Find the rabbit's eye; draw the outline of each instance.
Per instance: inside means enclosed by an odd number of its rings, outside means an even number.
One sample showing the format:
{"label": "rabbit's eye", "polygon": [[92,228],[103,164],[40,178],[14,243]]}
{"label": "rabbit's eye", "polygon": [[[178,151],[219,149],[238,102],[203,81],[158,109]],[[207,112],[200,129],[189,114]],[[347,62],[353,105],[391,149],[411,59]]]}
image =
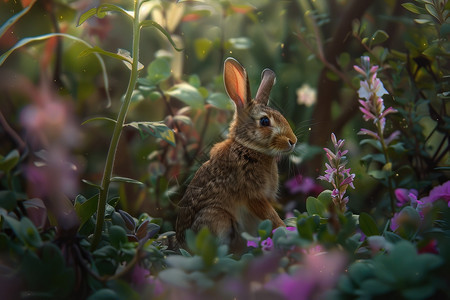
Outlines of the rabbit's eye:
{"label": "rabbit's eye", "polygon": [[265,116],[261,118],[260,121],[260,125],[265,127],[270,126],[270,121],[268,117]]}

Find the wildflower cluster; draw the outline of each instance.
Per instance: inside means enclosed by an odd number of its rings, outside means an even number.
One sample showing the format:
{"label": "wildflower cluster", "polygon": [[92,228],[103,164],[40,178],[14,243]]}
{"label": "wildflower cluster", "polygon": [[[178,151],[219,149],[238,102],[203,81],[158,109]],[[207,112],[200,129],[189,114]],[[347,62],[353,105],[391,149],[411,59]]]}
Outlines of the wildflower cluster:
{"label": "wildflower cluster", "polygon": [[334,152],[327,148],[324,148],[329,163],[325,164],[326,168],[324,176],[319,176],[318,179],[326,181],[331,183],[334,188],[332,192],[332,200],[335,205],[341,212],[345,212],[347,209],[346,205],[349,199],[345,195],[348,185],[354,189],[353,181],[356,174],[350,174],[350,169],[345,167],[346,163],[347,163],[345,154],[349,151],[347,150],[341,150],[344,144],[344,140],[337,140],[333,132],[330,136],[334,146]]}
{"label": "wildflower cluster", "polygon": [[377,76],[377,74],[379,67],[376,65],[371,66],[369,57],[364,55],[361,59],[361,67],[355,65],[354,69],[363,76],[364,80],[360,82],[360,89],[357,91],[360,98],[359,103],[361,104],[360,109],[363,114],[364,121],[373,121],[377,128],[377,132],[362,128],[358,134],[368,135],[385,144],[388,145],[400,134],[397,130],[386,139],[384,139],[384,132],[386,121],[386,117],[388,114],[397,112],[398,111],[391,107],[385,109],[384,102],[382,96],[388,94],[381,81]]}

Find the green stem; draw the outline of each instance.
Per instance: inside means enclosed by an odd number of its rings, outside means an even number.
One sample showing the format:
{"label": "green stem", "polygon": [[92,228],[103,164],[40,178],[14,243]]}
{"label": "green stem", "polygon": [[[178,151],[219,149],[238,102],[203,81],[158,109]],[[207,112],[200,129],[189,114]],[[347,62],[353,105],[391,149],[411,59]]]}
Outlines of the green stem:
{"label": "green stem", "polygon": [[[376,124],[377,129],[381,144],[384,156],[385,156],[386,165],[390,164],[390,159],[384,139],[384,134],[381,127],[381,123],[379,119]],[[387,180],[389,192],[391,209],[393,216],[395,213],[395,199],[393,187],[391,174],[390,173],[387,179]],[[390,172],[393,170],[389,170]]]}
{"label": "green stem", "polygon": [[132,94],[138,78],[139,47],[140,33],[139,10],[139,0],[134,0],[134,11],[135,13],[133,21],[133,35],[132,56],[133,60],[129,82],[123,103],[122,103],[114,129],[107,156],[98,200],[96,225],[92,242],[91,247],[92,251],[96,249],[101,239],[105,215],[106,204],[108,196],[108,192],[118,144],[124,124],[131,99]]}

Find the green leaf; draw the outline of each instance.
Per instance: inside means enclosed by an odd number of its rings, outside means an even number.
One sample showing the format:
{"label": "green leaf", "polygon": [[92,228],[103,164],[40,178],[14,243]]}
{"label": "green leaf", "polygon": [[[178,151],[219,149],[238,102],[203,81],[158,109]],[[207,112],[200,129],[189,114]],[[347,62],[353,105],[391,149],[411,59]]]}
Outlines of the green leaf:
{"label": "green leaf", "polygon": [[177,269],[172,268],[168,269],[167,269],[160,272],[158,277],[164,282],[165,282],[176,287],[185,288],[189,288],[190,284],[189,283],[189,279],[187,274],[181,270]]}
{"label": "green leaf", "polygon": [[261,237],[261,240],[265,240],[268,236],[269,237],[272,231],[272,223],[271,221],[267,219],[268,220],[264,220],[259,224],[258,229],[259,236]]}
{"label": "green leaf", "polygon": [[167,31],[160,25],[156,22],[152,20],[145,20],[141,22],[140,25],[141,28],[146,27],[154,27],[160,31],[169,41],[175,50],[180,51],[184,50],[182,48],[178,48],[172,38],[169,32]]}
{"label": "green leaf", "polygon": [[382,151],[382,147],[380,142],[378,140],[368,139],[364,139],[360,141],[360,145],[368,144],[372,146],[376,149],[381,152]]}
{"label": "green leaf", "polygon": [[325,217],[327,211],[326,207],[322,204],[322,202],[318,200],[318,199],[311,196],[307,198],[306,203],[306,209],[308,213],[308,215],[312,216],[313,215],[318,215],[321,217]]}
{"label": "green leaf", "polygon": [[87,300],[121,300],[121,299],[117,293],[111,289],[102,288],[102,289],[96,291],[87,298]]}
{"label": "green leaf", "polygon": [[2,190],[4,191],[0,191],[0,207],[6,210],[6,211],[10,211],[14,210],[17,206],[17,202],[16,197],[14,192],[7,190]]}
{"label": "green leaf", "polygon": [[132,59],[133,58],[122,55],[104,50],[97,46],[93,46],[95,47],[84,49],[79,55],[79,57],[84,57],[88,55],[93,53],[97,53],[114,58],[115,59],[127,62],[130,64],[132,64]]}
{"label": "green leaf", "polygon": [[230,110],[230,111],[234,110],[234,106],[232,102],[226,94],[222,93],[213,93],[207,98],[206,103],[210,104],[216,108],[224,110]]}
{"label": "green leaf", "polygon": [[380,44],[387,40],[389,37],[389,36],[385,31],[381,30],[377,30],[372,36],[370,40],[370,46],[372,46]]}
{"label": "green leaf", "polygon": [[196,109],[200,109],[204,107],[204,103],[203,98],[197,89],[191,85],[190,85],[186,83],[182,83],[175,85],[173,88],[166,92],[166,93],[172,97],[176,98],[181,101],[193,108]]}
{"label": "green leaf", "polygon": [[374,276],[373,267],[372,263],[369,261],[365,261],[361,260],[354,263],[348,268],[348,273],[351,279],[359,285],[364,281],[367,279],[371,278]]}
{"label": "green leaf", "polygon": [[[33,42],[45,40],[54,37],[63,37],[74,40],[81,43],[90,48],[94,48],[90,44],[85,41],[84,40],[72,35],[63,33],[52,33],[31,37],[25,38],[20,40],[10,49],[4,53],[0,57],[0,67],[12,52],[23,46]],[[106,68],[103,60],[98,53],[94,53],[98,60],[102,71],[105,88],[106,93],[108,101],[107,106],[109,107],[111,103],[111,100],[109,92],[109,81],[107,75]]]}
{"label": "green leaf", "polygon": [[0,28],[0,37],[3,36],[6,31],[23,16],[31,9],[36,2],[36,0],[34,0],[29,3],[27,7],[26,7],[18,13],[14,15],[5,22],[3,24]]}
{"label": "green leaf", "polygon": [[302,218],[298,220],[297,225],[298,231],[301,237],[308,240],[312,241],[313,239],[314,234],[316,230],[320,224],[320,217],[316,215],[315,216],[311,216],[306,218]]}
{"label": "green leaf", "polygon": [[77,23],[77,27],[84,23],[85,21],[94,16],[97,16],[98,18],[102,18],[106,16],[107,12],[111,12],[113,11],[117,12],[122,13],[127,16],[133,18],[133,12],[129,12],[118,6],[113,4],[102,4],[102,5],[90,9],[81,15]]}
{"label": "green leaf", "polygon": [[207,227],[203,227],[198,233],[195,242],[195,247],[198,254],[201,255],[206,266],[211,266],[214,262],[214,261],[217,256],[217,247],[218,247],[216,239],[210,232]]}
{"label": "green leaf", "polygon": [[427,284],[429,285],[417,286],[408,288],[401,291],[402,296],[406,299],[430,299],[430,298],[434,293],[436,289],[436,286],[432,284]]}
{"label": "green leaf", "polygon": [[413,13],[418,14],[425,14],[427,13],[425,9],[416,5],[412,3],[405,3],[401,4],[404,8]]}
{"label": "green leaf", "polygon": [[16,165],[19,161],[20,157],[19,151],[15,149],[10,152],[4,157],[0,155],[0,170],[5,172],[7,173],[11,171]]}
{"label": "green leaf", "polygon": [[368,279],[361,284],[361,289],[362,289],[364,293],[368,293],[370,295],[380,295],[385,294],[392,290],[392,287],[381,281],[376,279]]}
{"label": "green leaf", "polygon": [[209,39],[205,38],[197,38],[199,39],[195,39],[194,44],[195,53],[197,58],[201,61],[202,61],[207,57],[211,50],[213,46],[213,42]]}
{"label": "green leaf", "polygon": [[[122,60],[126,67],[130,70],[132,70],[132,64],[134,63],[134,59],[131,57],[131,53],[128,51],[124,49],[120,49],[120,47],[117,52],[117,54]],[[138,71],[143,69],[144,67],[143,63],[137,62],[137,69]]]}
{"label": "green leaf", "polygon": [[324,190],[319,194],[317,198],[323,205],[326,208],[330,205],[332,201],[332,196],[331,198],[332,192],[331,190]]}
{"label": "green leaf", "polygon": [[153,61],[150,64],[147,69],[148,74],[146,78],[150,81],[152,85],[156,85],[167,79],[171,76],[171,68],[170,64],[168,60],[164,58],[158,58]]}
{"label": "green leaf", "polygon": [[125,177],[122,177],[116,176],[111,178],[111,182],[121,182],[134,184],[143,185],[145,184],[137,180]]}
{"label": "green leaf", "polygon": [[359,225],[361,229],[366,236],[371,236],[378,235],[380,234],[377,227],[375,222],[372,217],[368,214],[364,212],[362,212],[359,217]]}
{"label": "green leaf", "polygon": [[97,209],[98,199],[99,194],[96,194],[84,202],[82,203],[75,201],[75,205],[74,207],[77,214],[80,220],[80,228],[81,228],[83,224],[89,220],[91,216],[95,213]]}
{"label": "green leaf", "polygon": [[204,263],[202,258],[198,256],[192,256],[194,257],[188,256],[173,255],[168,257],[167,258],[167,262],[169,266],[176,268],[181,269],[185,271],[190,272],[198,270],[202,270],[204,267]]}
{"label": "green leaf", "polygon": [[161,122],[132,122],[125,125],[125,126],[129,126],[135,128],[140,132],[142,137],[144,138],[150,135],[155,137],[160,138],[169,143],[170,145],[175,146],[175,137],[174,132],[163,123]]}
{"label": "green leaf", "polygon": [[101,186],[101,185],[95,183],[85,179],[82,179],[81,181],[86,184],[96,188],[100,190],[104,189]]}
{"label": "green leaf", "polygon": [[105,117],[93,117],[95,118],[91,118],[87,120],[80,124],[83,125],[84,125],[90,122],[95,121],[99,121],[99,120],[111,122],[115,124],[116,122],[117,124],[117,121],[113,119]]}
{"label": "green leaf", "polygon": [[38,248],[42,246],[42,240],[40,236],[38,231],[30,219],[26,217],[23,217],[20,221],[20,233],[25,241],[26,241],[26,244],[31,246],[35,248]]}
{"label": "green leaf", "polygon": [[368,154],[364,156],[361,158],[361,162],[365,163],[367,167],[372,161],[376,161],[381,163],[384,164],[386,163],[386,159],[383,153],[376,153],[374,154]]}
{"label": "green leaf", "polygon": [[109,229],[108,231],[111,244],[113,246],[117,249],[120,249],[123,244],[127,243],[128,239],[127,240],[127,235],[125,229],[120,226],[116,225],[112,225]]}
{"label": "green leaf", "polygon": [[391,171],[379,170],[371,170],[367,172],[368,174],[369,175],[376,179],[380,180],[381,179],[386,179],[390,177],[392,173]]}
{"label": "green leaf", "polygon": [[439,15],[434,6],[435,5],[425,4],[425,7],[429,14],[433,16],[439,23],[443,23],[443,19],[442,21]]}

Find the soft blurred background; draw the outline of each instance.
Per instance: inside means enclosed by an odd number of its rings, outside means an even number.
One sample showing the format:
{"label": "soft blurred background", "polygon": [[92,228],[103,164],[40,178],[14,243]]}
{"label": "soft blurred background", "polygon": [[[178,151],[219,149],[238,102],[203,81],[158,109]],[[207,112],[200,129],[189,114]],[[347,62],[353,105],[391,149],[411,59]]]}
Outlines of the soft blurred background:
{"label": "soft blurred background", "polygon": [[[176,206],[192,174],[207,159],[210,147],[225,137],[234,109],[224,94],[222,68],[224,60],[232,55],[247,68],[252,89],[255,94],[263,68],[272,68],[278,76],[272,92],[270,105],[280,110],[291,124],[300,141],[294,155],[280,159],[280,198],[278,210],[283,215],[297,209],[304,211],[306,198],[330,187],[316,179],[324,170],[324,147],[331,147],[330,133],[347,142],[349,166],[355,175],[355,190],[349,190],[349,209],[355,213],[362,211],[384,213],[389,201],[382,183],[365,172],[373,166],[365,155],[373,152],[373,147],[359,145],[358,130],[372,126],[364,121],[358,108],[359,79],[353,68],[362,55],[370,55],[373,63],[381,66],[379,75],[390,95],[385,97],[386,107],[393,105],[402,112],[389,116],[386,132],[401,130],[406,151],[393,154],[395,186],[408,188],[424,186],[444,175],[434,173],[437,167],[448,164],[448,116],[438,94],[444,91],[449,65],[433,47],[437,39],[448,35],[450,28],[428,18],[415,23],[413,12],[402,6],[407,1],[391,0],[287,0],[185,1],[148,1],[141,12],[165,28],[181,51],[176,51],[161,32],[151,27],[142,30],[140,60],[144,66],[126,121],[162,121],[175,132],[176,146],[152,137],[143,138],[139,132],[130,127],[124,128],[115,162],[114,175],[137,179],[145,185],[113,183],[111,194],[119,197],[119,207],[133,215],[143,212],[165,219],[165,229],[171,228],[176,216]],[[83,124],[85,120],[99,116],[115,119],[128,83],[129,71],[122,62],[104,56],[107,79],[105,83],[100,64],[94,55],[79,56],[86,46],[71,39],[52,38],[29,44],[14,51],[0,68],[1,101],[0,154],[6,156],[14,147],[20,150],[23,161],[22,176],[10,184],[25,185],[29,197],[45,197],[56,191],[64,193],[71,201],[79,193],[88,198],[96,192],[95,188],[81,181],[100,183],[113,127],[111,122],[98,120]],[[100,5],[103,1],[40,0],[0,38],[0,53],[4,53],[22,39],[54,32],[71,34],[93,45],[115,53],[119,49],[131,50],[131,22],[121,14],[108,13],[103,19],[92,18],[80,26],[76,26],[79,16],[90,8]],[[4,1],[0,2],[0,25],[19,12],[32,1]],[[107,1],[131,10],[133,1],[113,1]],[[189,92],[178,89],[180,83],[190,84]],[[44,161],[49,167],[42,171],[39,167]],[[149,85],[149,81],[157,82],[157,88]],[[107,91],[112,101],[109,107]]]}

